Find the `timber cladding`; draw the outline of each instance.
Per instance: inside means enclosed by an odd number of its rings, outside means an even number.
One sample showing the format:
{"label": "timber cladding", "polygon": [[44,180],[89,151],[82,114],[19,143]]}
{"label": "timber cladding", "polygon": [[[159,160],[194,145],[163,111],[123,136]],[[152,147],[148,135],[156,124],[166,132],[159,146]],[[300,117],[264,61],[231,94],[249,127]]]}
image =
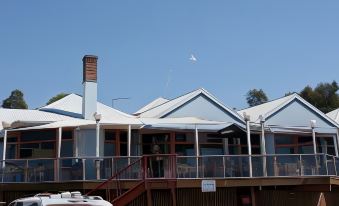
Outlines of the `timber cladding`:
{"label": "timber cladding", "polygon": [[177,206],[232,206],[237,206],[237,192],[236,188],[217,188],[216,192],[208,192],[202,193],[200,188],[192,188],[188,189],[177,189],[176,196],[177,194]]}
{"label": "timber cladding", "polygon": [[[328,204],[328,203],[324,205],[322,204],[319,205],[318,203],[321,198],[321,192],[302,192],[298,191],[294,192],[290,190],[290,191],[273,190],[269,191],[263,191],[256,191],[256,205],[261,206],[324,206],[328,206],[337,205],[335,204]],[[325,192],[325,198],[324,198],[326,202],[331,202],[330,198]],[[338,196],[338,193],[335,195]]]}
{"label": "timber cladding", "polygon": [[[216,192],[206,193],[202,193],[201,189],[193,188],[187,188],[183,189],[176,189],[176,206],[237,206],[237,190],[234,188],[218,188]],[[170,190],[162,189],[160,190],[152,190],[151,195],[152,193],[152,206],[172,206],[171,194]],[[143,206],[147,205],[147,201],[146,192],[136,198],[127,205],[129,206]]]}

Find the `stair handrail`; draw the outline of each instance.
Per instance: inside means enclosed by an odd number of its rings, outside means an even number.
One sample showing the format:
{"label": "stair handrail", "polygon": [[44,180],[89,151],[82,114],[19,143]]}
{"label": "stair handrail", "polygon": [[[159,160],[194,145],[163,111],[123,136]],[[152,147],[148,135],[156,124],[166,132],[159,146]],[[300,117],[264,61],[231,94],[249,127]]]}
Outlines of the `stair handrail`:
{"label": "stair handrail", "polygon": [[[94,192],[95,191],[100,189],[104,186],[110,182],[115,179],[119,179],[117,177],[125,171],[130,168],[134,165],[141,161],[141,163],[143,163],[142,161],[144,157],[140,157],[140,158],[131,163],[125,167],[121,169],[111,177],[105,181],[101,183],[96,187],[90,191],[85,194],[88,195]],[[143,180],[145,175],[143,173],[142,178]],[[144,172],[143,168],[142,171],[143,172]]]}

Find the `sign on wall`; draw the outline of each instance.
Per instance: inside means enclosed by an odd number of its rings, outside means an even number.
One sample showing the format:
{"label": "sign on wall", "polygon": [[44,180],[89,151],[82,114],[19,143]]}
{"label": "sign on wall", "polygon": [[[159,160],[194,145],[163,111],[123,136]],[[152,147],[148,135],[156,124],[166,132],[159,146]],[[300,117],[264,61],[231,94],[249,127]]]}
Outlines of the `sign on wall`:
{"label": "sign on wall", "polygon": [[216,192],[216,184],[215,180],[202,180],[201,186],[202,192]]}

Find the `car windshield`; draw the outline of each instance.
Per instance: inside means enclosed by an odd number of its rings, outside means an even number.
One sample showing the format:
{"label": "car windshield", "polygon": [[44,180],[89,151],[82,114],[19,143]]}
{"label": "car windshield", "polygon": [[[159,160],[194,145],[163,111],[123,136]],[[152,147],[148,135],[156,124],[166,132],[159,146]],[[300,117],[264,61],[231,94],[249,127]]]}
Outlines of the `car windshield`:
{"label": "car windshield", "polygon": [[16,206],[38,206],[40,205],[36,202],[18,202],[17,201]]}
{"label": "car windshield", "polygon": [[86,204],[82,204],[71,203],[67,204],[49,204],[45,206],[96,206],[98,205]]}

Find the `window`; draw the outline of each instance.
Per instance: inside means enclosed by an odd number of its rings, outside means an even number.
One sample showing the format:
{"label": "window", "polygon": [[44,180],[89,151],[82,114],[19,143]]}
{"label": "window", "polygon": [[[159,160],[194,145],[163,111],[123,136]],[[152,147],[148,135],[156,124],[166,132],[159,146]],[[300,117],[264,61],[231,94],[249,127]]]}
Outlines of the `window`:
{"label": "window", "polygon": [[276,154],[309,154],[313,153],[313,143],[312,138],[311,136],[307,136],[287,135],[275,135],[275,146]]}
{"label": "window", "polygon": [[161,154],[168,154],[170,153],[169,149],[170,141],[170,135],[166,133],[156,133],[152,134],[143,134],[142,137],[142,144],[143,154],[153,154],[155,149],[156,147],[158,152]]}
{"label": "window", "polygon": [[194,133],[181,133],[177,132],[176,134],[175,132],[175,153],[179,155],[180,156],[195,156],[194,142],[195,140]]}
{"label": "window", "polygon": [[316,138],[317,152],[331,155],[335,155],[335,147],[333,137],[329,137],[323,136],[324,137],[319,136],[317,137]]}
{"label": "window", "polygon": [[32,130],[33,131],[22,131],[21,134],[20,141],[23,142],[37,141],[41,140],[42,141],[46,141],[50,140],[51,141],[55,141],[56,135],[56,130],[40,130],[36,131]]}
{"label": "window", "polygon": [[224,150],[222,142],[222,136],[216,133],[199,133],[199,145],[200,155],[220,155],[224,154]]}
{"label": "window", "polygon": [[32,202],[29,201],[25,202],[18,202],[17,201],[16,206],[38,206],[40,205],[36,202]]}
{"label": "window", "polygon": [[116,146],[117,142],[116,137],[116,132],[112,130],[107,130],[105,131],[105,135],[104,152],[104,156],[115,156],[116,154]]}
{"label": "window", "polygon": [[127,156],[127,135],[128,137],[127,131],[120,131],[120,137],[119,135],[120,141],[120,155],[123,156]]}
{"label": "window", "polygon": [[17,148],[16,144],[9,144],[7,145],[6,154],[6,159],[14,159],[16,158],[16,154]]}
{"label": "window", "polygon": [[73,157],[73,151],[74,143],[73,134],[73,130],[63,130],[62,133],[62,139],[60,155],[62,157]]}
{"label": "window", "polygon": [[176,144],[175,149],[176,154],[178,154],[180,156],[195,156],[194,145],[192,144]]}
{"label": "window", "polygon": [[19,158],[52,158],[56,156],[56,130],[54,129],[50,129],[52,130],[22,131],[18,139],[18,154]]}

